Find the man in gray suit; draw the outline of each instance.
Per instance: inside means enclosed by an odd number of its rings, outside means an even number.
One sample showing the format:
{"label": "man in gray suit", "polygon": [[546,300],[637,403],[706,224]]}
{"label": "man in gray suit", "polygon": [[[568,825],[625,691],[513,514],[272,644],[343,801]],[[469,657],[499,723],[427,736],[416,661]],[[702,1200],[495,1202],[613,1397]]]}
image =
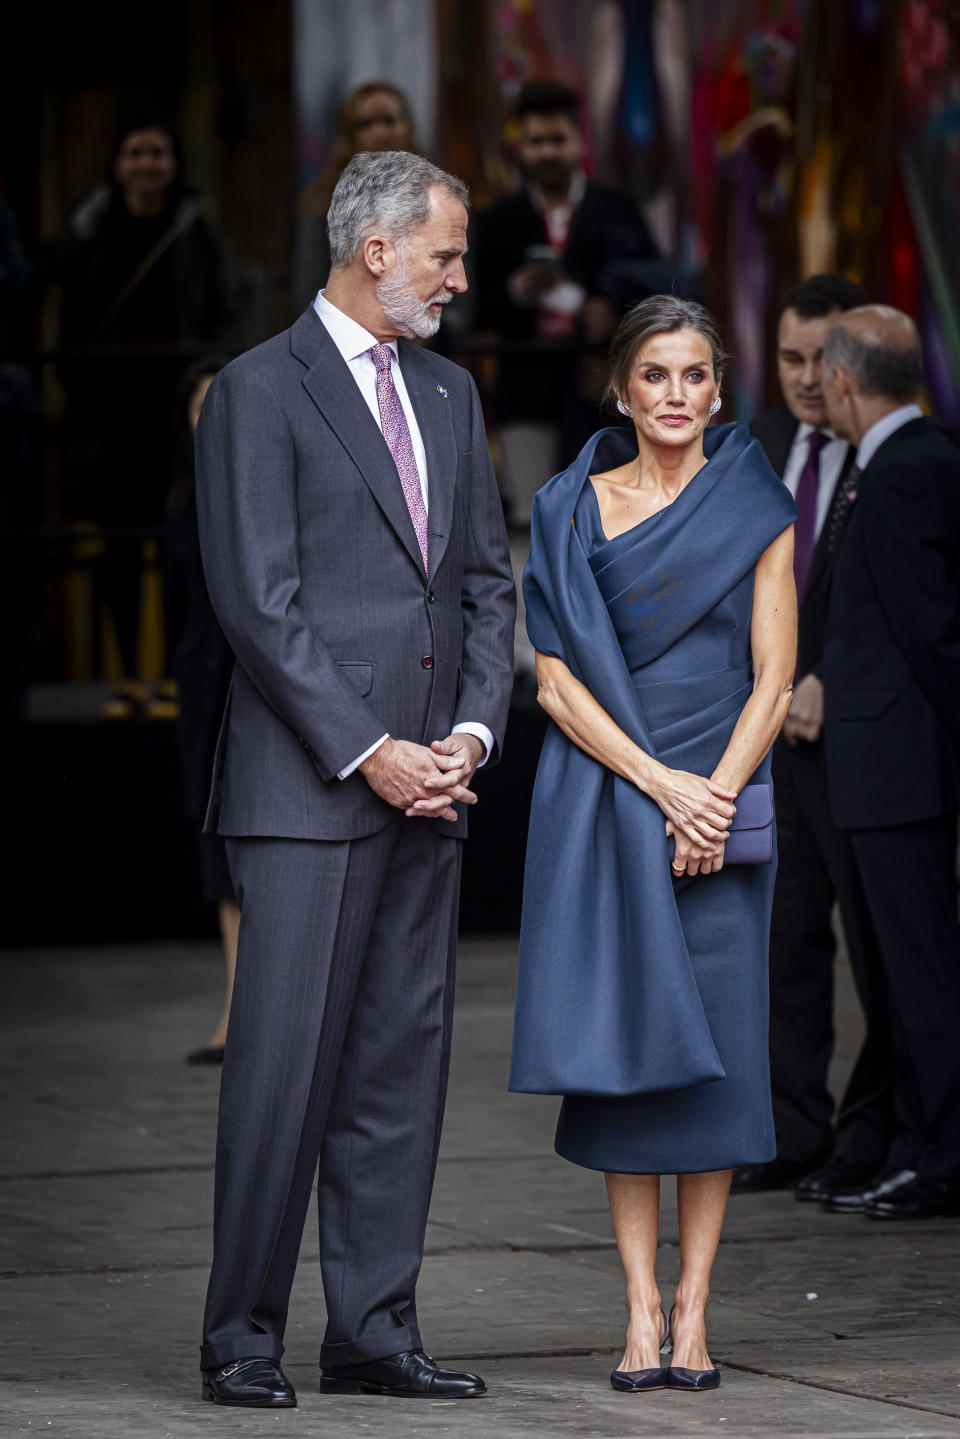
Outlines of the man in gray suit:
{"label": "man in gray suit", "polygon": [[216,1403],[269,1407],[297,1402],[280,1364],[288,1302],[315,1170],[319,1162],[320,1253],[328,1322],[320,1357],[324,1392],[466,1397],[485,1392],[478,1377],[441,1369],[423,1353],[414,1300],[447,1086],[461,850],[474,770],[499,756],[510,696],[515,598],[506,536],[476,389],[466,371],[408,341],[436,333],[444,304],[465,289],[466,189],[416,154],[372,153],[354,157],[337,185],[328,218],[333,266],[328,285],[290,330],[242,356],[213,380],[198,429],[197,494],[204,564],[213,605],[238,660],[219,742],[207,825],[224,835],[242,914],[237,972],[223,1074],[217,1153],[214,1250],[201,1357],[204,1396]]}

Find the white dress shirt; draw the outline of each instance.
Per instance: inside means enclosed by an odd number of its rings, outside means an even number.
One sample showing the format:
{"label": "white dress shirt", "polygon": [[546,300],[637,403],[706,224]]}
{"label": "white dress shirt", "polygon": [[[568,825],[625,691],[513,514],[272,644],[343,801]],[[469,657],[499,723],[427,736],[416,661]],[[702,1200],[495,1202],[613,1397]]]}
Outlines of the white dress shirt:
{"label": "white dress shirt", "polygon": [[[376,386],[376,369],[369,350],[380,342],[357,322],[329,302],[321,290],[316,297],[314,308],[344,359],[378,427],[382,429]],[[429,499],[426,457],[423,440],[399,364],[397,342],[393,340],[388,343],[394,357],[390,372],[402,406],[410,433],[425,506],[429,514]]]}
{"label": "white dress shirt", "polygon": [[[826,427],[823,432],[829,437],[819,454],[819,482],[815,520],[815,540],[819,538],[845,458],[848,446],[846,441],[837,437]],[[788,455],[782,479],[795,499],[800,476],[808,455],[808,438],[815,428],[806,422],[800,422]]]}
{"label": "white dress shirt", "polygon": [[[322,290],[315,299],[314,309],[347,365],[377,425],[383,431],[376,391],[376,369],[369,350],[378,343],[377,338],[327,300]],[[395,339],[388,344],[395,357],[390,372],[408,424],[425,507],[429,513],[429,493],[426,454],[420,429],[399,365],[397,345]],[[480,739],[485,750],[480,765],[485,763],[493,747],[494,737],[488,727],[478,722],[463,722],[454,726],[453,733],[469,733]],[[385,733],[382,737],[337,774],[343,781],[390,737]]]}
{"label": "white dress shirt", "polygon": [[862,437],[857,451],[856,464],[861,471],[865,469],[883,443],[897,430],[913,420],[923,417],[923,412],[917,404],[909,404],[893,410],[883,417],[867,430]]}

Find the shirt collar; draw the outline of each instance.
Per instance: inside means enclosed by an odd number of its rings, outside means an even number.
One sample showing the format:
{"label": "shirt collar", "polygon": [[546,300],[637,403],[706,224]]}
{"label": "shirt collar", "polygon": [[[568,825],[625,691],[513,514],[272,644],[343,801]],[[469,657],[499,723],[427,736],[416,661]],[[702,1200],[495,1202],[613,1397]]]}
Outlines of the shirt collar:
{"label": "shirt collar", "polygon": [[866,431],[862,437],[857,451],[856,464],[861,471],[865,469],[883,443],[897,430],[913,420],[923,417],[923,412],[917,404],[909,404],[890,411]]}
{"label": "shirt collar", "polygon": [[[802,421],[798,423],[798,427],[795,438],[795,443],[799,444],[805,442],[816,427],[812,426],[807,422]],[[820,428],[829,443],[836,442],[839,438],[832,430],[829,426],[825,426]]]}
{"label": "shirt collar", "polygon": [[[586,183],[586,174],[582,171],[577,169],[572,176],[566,199],[560,208],[576,209],[581,203],[585,195]],[[528,195],[535,209],[542,213],[546,208],[544,196],[537,185],[530,183],[527,186]]]}
{"label": "shirt collar", "polygon": [[[379,343],[375,336],[344,312],[327,300],[322,289],[314,300],[314,308],[344,360],[348,362],[360,356]],[[387,343],[397,357],[397,341],[393,340]]]}

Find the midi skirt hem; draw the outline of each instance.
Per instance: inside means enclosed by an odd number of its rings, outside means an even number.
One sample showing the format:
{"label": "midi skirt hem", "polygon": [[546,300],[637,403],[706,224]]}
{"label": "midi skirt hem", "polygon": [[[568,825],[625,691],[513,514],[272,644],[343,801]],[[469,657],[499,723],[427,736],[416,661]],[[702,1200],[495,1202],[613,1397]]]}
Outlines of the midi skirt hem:
{"label": "midi skirt hem", "polygon": [[768,1163],[776,1157],[776,1146],[741,1151],[715,1161],[713,1156],[707,1156],[706,1161],[693,1166],[675,1166],[661,1168],[654,1165],[647,1168],[624,1168],[622,1162],[606,1164],[594,1158],[576,1157],[560,1148],[559,1144],[555,1144],[555,1153],[560,1157],[578,1166],[605,1173],[668,1175],[695,1173],[709,1173],[751,1165]]}

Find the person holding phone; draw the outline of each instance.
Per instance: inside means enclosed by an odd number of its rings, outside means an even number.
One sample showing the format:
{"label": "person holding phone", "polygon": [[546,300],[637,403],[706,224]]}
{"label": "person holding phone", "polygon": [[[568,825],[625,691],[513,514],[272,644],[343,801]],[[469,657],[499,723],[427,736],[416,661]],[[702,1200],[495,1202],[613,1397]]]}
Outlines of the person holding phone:
{"label": "person holding phone", "polygon": [[514,114],[519,131],[515,154],[524,179],[521,188],[501,198],[479,216],[476,229],[477,328],[495,333],[510,346],[500,356],[493,403],[501,455],[500,482],[513,524],[529,524],[533,494],[561,465],[570,461],[597,424],[599,394],[592,400],[585,398],[581,362],[583,348],[607,344],[622,312],[640,293],[623,294],[623,266],[656,256],[656,247],[632,197],[622,190],[587,179],[583,169],[584,147],[575,92],[553,81],[530,81],[522,87]]}

